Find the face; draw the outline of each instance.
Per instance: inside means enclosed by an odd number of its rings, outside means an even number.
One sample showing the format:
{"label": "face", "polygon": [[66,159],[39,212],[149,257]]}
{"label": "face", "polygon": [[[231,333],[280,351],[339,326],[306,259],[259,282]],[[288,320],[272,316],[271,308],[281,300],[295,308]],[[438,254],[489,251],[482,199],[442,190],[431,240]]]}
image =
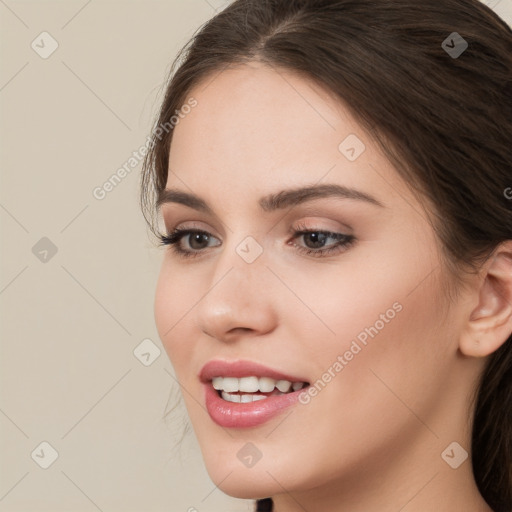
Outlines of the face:
{"label": "face", "polygon": [[[284,491],[355,484],[361,475],[384,470],[391,453],[415,458],[427,445],[437,456],[448,443],[432,435],[432,430],[443,431],[440,411],[455,405],[443,390],[449,384],[457,390],[455,364],[459,323],[456,310],[446,311],[439,244],[422,208],[394,169],[341,103],[310,81],[298,75],[253,63],[228,69],[205,81],[189,93],[198,103],[174,128],[167,188],[198,196],[210,210],[170,197],[160,208],[167,233],[176,229],[205,231],[185,234],[165,250],[155,298],[155,317],[158,331],[183,390],[184,400],[210,476],[225,493],[242,498],[265,497]],[[200,377],[204,365],[211,361],[257,363],[267,369],[240,366],[214,368],[205,378],[232,377],[215,381],[231,395],[250,394],[231,391],[240,377],[258,377],[257,385],[264,388],[262,376],[284,376],[310,385],[286,395],[255,393],[265,397],[244,404],[221,399],[211,382],[203,383]],[[319,186],[333,185],[345,193],[321,196]],[[317,191],[287,197],[285,191],[317,186]],[[252,386],[255,379],[245,380],[245,385]],[[173,251],[186,251],[188,257]]]}

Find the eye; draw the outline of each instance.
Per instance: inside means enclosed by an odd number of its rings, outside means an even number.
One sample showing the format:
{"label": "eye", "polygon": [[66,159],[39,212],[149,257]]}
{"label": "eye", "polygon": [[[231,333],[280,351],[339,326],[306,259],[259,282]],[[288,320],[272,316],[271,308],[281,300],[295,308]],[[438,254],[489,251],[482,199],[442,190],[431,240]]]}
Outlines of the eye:
{"label": "eye", "polygon": [[[161,245],[169,245],[176,254],[183,257],[194,257],[199,255],[204,249],[206,244],[213,238],[210,233],[202,230],[194,229],[182,229],[176,228],[168,235],[159,235]],[[183,238],[188,239],[191,249],[183,249],[181,245],[181,241]]]}
{"label": "eye", "polygon": [[[292,243],[301,253],[316,257],[323,257],[341,253],[349,247],[355,242],[355,236],[313,228],[309,228],[301,223],[298,227],[292,228],[291,232],[294,236],[294,238],[301,237],[306,241],[306,247],[298,246]],[[329,238],[336,241],[325,249],[326,242]],[[307,247],[307,242],[311,242],[313,248]]]}
{"label": "eye", "polygon": [[[297,248],[298,252],[316,257],[322,257],[343,252],[345,250],[355,242],[355,236],[311,228],[308,229],[306,225],[300,225],[290,230],[294,239],[302,237],[306,243],[306,247],[288,242],[288,244]],[[202,255],[212,239],[216,239],[211,234],[203,230],[195,229],[183,229],[177,228],[167,235],[159,235],[161,245],[169,245],[175,254],[184,258],[192,258]],[[188,240],[188,248],[183,248],[182,243],[182,239]],[[331,239],[336,242],[325,248],[326,242]],[[313,245],[313,248],[308,247],[309,244]]]}

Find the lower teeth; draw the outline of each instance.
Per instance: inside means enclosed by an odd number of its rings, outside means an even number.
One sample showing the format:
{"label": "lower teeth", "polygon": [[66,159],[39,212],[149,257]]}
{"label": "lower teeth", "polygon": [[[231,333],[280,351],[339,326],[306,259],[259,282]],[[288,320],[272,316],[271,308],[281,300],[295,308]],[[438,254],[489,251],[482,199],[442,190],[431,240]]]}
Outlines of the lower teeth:
{"label": "lower teeth", "polygon": [[235,394],[229,393],[222,391],[220,396],[226,401],[237,403],[249,403],[255,401],[266,399],[269,396],[276,396],[286,394],[277,390],[277,392],[269,395],[243,393],[245,394]]}

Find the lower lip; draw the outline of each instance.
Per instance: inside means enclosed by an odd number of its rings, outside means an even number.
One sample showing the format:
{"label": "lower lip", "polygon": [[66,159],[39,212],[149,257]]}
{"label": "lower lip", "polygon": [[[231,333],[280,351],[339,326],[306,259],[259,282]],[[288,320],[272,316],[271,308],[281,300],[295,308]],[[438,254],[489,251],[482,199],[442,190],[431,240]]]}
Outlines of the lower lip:
{"label": "lower lip", "polygon": [[243,428],[258,426],[268,421],[277,415],[286,408],[297,403],[300,392],[304,389],[281,395],[271,396],[265,399],[247,403],[235,403],[227,401],[221,398],[210,382],[202,384],[205,388],[206,408],[212,420],[222,427]]}

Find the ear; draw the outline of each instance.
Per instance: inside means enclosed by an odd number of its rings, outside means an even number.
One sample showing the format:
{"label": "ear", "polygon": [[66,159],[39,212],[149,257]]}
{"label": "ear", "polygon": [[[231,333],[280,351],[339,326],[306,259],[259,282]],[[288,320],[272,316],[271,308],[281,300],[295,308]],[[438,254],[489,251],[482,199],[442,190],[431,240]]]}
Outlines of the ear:
{"label": "ear", "polygon": [[512,335],[512,240],[508,240],[499,245],[484,265],[478,281],[478,286],[475,291],[477,298],[477,304],[471,312],[460,338],[459,347],[463,354],[473,357],[485,357],[496,351]]}

